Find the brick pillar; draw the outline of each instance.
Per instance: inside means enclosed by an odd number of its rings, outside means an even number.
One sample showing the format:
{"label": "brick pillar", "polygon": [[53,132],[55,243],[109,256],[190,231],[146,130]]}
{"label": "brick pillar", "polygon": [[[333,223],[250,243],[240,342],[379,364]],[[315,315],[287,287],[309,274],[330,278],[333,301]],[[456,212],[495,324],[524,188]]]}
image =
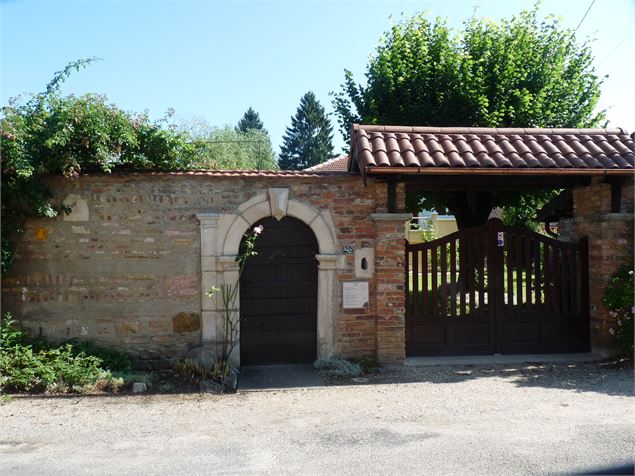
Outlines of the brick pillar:
{"label": "brick pillar", "polygon": [[611,184],[605,183],[599,179],[594,179],[592,185],[574,188],[574,208],[573,233],[576,240],[586,236],[589,240],[590,331],[592,351],[607,355],[614,353],[616,346],[616,340],[609,330],[615,326],[608,314],[608,310],[602,302],[605,288],[614,273],[625,263],[633,261],[633,225],[634,221],[633,208],[633,178],[622,184],[620,210],[616,213],[611,213]]}
{"label": "brick pillar", "polygon": [[405,358],[405,269],[404,265],[405,255],[405,245],[404,228],[405,222],[411,219],[412,214],[396,213],[378,213],[370,215],[375,223],[376,233],[375,256],[375,284],[376,320],[376,339],[377,357],[380,362],[402,362]]}

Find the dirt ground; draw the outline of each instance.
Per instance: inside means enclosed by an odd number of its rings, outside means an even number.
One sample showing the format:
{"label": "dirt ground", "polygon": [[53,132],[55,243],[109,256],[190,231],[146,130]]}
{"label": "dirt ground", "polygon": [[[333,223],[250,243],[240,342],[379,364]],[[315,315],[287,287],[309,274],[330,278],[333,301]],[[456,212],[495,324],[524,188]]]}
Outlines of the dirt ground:
{"label": "dirt ground", "polygon": [[3,397],[0,401],[0,474],[272,474],[542,474],[587,472],[632,463],[635,429],[632,367],[590,363],[562,364],[456,366],[388,369],[358,384],[343,379],[324,387],[226,395],[194,394],[42,397]]}

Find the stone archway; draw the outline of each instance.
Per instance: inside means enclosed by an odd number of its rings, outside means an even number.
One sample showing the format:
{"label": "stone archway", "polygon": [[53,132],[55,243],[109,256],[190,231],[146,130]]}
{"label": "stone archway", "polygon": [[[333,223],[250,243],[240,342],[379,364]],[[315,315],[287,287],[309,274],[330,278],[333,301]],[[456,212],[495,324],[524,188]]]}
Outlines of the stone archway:
{"label": "stone archway", "polygon": [[[317,240],[319,252],[316,256],[318,264],[317,343],[317,357],[327,357],[333,355],[333,330],[335,309],[337,304],[334,293],[335,273],[338,258],[336,240],[335,226],[328,210],[320,211],[308,204],[289,198],[289,188],[271,188],[265,193],[258,194],[239,206],[237,214],[223,214],[212,212],[196,214],[200,222],[201,242],[202,340],[204,344],[219,343],[220,333],[219,304],[207,296],[207,291],[213,286],[222,283],[235,283],[238,278],[238,268],[235,259],[238,253],[241,240],[245,232],[261,219],[272,216],[278,219],[288,216],[298,219],[307,225],[313,232]],[[239,364],[240,350],[236,348],[235,359]]]}

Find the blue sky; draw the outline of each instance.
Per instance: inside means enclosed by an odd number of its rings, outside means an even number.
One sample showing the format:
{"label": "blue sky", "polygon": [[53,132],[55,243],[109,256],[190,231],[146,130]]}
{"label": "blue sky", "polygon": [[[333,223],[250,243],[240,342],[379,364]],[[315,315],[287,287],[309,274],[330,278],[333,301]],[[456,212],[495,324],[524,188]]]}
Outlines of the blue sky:
{"label": "blue sky", "polygon": [[[0,98],[3,105],[11,97],[24,92],[40,92],[56,71],[72,60],[95,56],[105,59],[72,76],[63,88],[65,93],[97,92],[107,95],[109,100],[129,111],[147,111],[157,119],[171,106],[180,118],[203,117],[212,125],[235,124],[250,105],[259,112],[277,150],[284,132],[304,93],[311,89],[330,113],[331,109],[329,92],[339,89],[345,68],[351,69],[358,81],[362,81],[368,57],[374,50],[382,33],[390,26],[390,15],[397,21],[401,15],[427,10],[431,16],[447,17],[457,27],[477,9],[477,15],[495,18],[509,16],[533,5],[533,0],[359,1],[142,1],[72,1],[0,0],[2,80]],[[635,65],[635,0],[596,0],[577,33],[581,37],[591,36],[597,39],[593,45],[598,74],[610,76],[605,83],[600,107],[608,109],[610,125],[635,130]],[[593,0],[543,0],[540,13],[561,15],[565,27],[576,28]],[[344,140],[336,131],[335,142],[339,151]]]}

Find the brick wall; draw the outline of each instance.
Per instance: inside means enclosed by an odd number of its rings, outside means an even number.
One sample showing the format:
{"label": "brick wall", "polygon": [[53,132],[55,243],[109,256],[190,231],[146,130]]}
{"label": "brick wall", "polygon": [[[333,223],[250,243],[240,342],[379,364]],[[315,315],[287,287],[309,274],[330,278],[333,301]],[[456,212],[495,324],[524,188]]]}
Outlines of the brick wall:
{"label": "brick wall", "polygon": [[405,357],[405,285],[404,270],[405,250],[404,223],[409,220],[410,215],[387,214],[375,214],[374,218],[376,223],[377,237],[375,251],[377,258],[376,280],[377,340],[377,354],[380,361],[402,361]]}
{"label": "brick wall", "polygon": [[579,239],[585,236],[589,237],[589,270],[591,345],[597,351],[610,354],[617,344],[611,330],[614,325],[609,316],[607,308],[602,303],[605,288],[611,277],[624,262],[633,261],[633,179],[622,185],[621,208],[619,213],[611,213],[611,184],[596,179],[591,185],[574,189],[574,218],[573,222],[574,238]]}
{"label": "brick wall", "polygon": [[33,334],[56,340],[71,338],[91,339],[108,346],[123,348],[132,353],[135,358],[163,366],[166,358],[174,357],[201,343],[200,232],[196,213],[210,211],[235,212],[240,204],[272,187],[289,187],[289,197],[309,204],[320,210],[329,210],[333,219],[340,253],[345,246],[376,249],[376,274],[368,279],[371,292],[369,307],[365,309],[342,310],[342,282],[356,279],[353,255],[343,255],[338,262],[335,287],[335,319],[333,345],[336,354],[348,356],[377,355],[393,360],[403,358],[403,222],[373,221],[371,214],[387,210],[386,186],[351,176],[307,177],[240,177],[155,174],[138,175],[114,174],[50,180],[56,199],[74,205],[73,214],[55,219],[29,220],[14,265],[2,286],[3,312],[9,311]]}

